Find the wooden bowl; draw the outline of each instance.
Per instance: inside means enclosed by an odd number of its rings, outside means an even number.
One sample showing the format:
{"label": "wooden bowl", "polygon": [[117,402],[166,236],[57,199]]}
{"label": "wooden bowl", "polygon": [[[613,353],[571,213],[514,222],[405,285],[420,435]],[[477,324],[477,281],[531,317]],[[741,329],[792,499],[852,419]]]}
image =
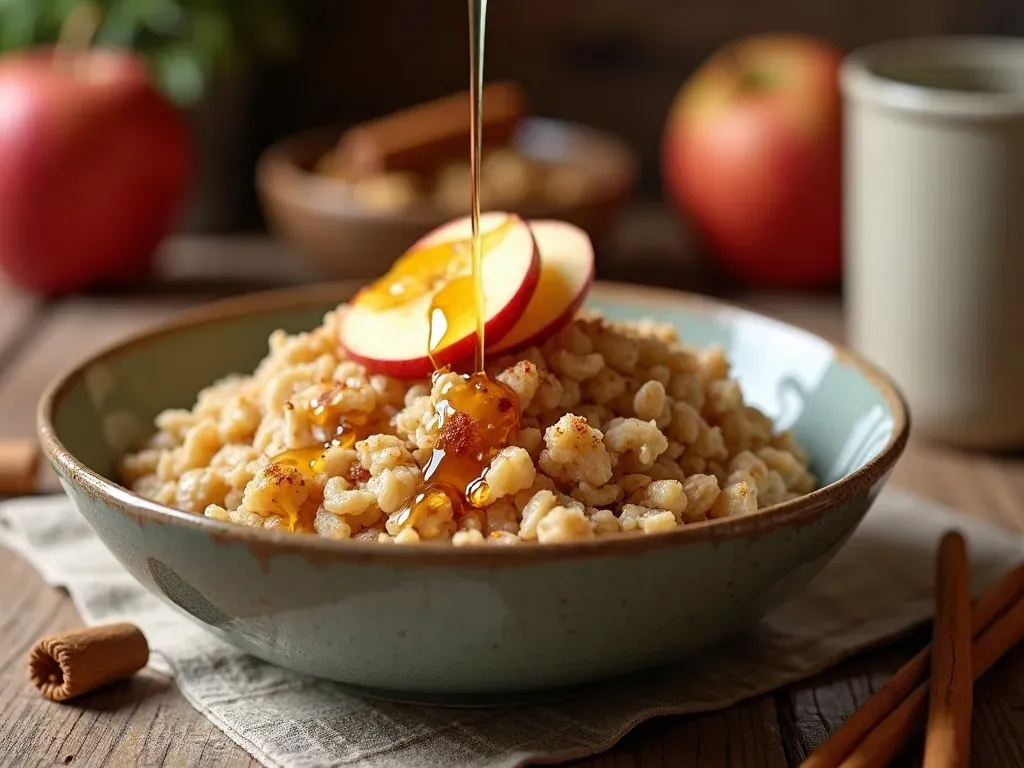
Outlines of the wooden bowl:
{"label": "wooden bowl", "polygon": [[[290,243],[327,278],[374,278],[385,272],[396,259],[419,238],[454,215],[426,201],[394,213],[373,211],[352,200],[342,182],[312,171],[318,160],[334,146],[343,129],[332,127],[304,132],[281,140],[264,151],[257,166],[257,188],[271,230]],[[625,143],[610,134],[566,121],[535,117],[526,119],[512,140],[512,148],[530,160],[567,165],[590,177],[585,193],[571,206],[536,204],[517,208],[515,212],[530,218],[554,218],[577,224],[597,242],[632,194],[637,178],[637,160]]]}

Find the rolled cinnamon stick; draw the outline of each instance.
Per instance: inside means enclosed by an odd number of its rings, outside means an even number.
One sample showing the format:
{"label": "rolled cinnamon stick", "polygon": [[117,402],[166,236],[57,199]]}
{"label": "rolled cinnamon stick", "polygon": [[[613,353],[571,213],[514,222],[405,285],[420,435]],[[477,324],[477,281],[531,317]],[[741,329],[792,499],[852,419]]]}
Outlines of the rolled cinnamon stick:
{"label": "rolled cinnamon stick", "polygon": [[[351,173],[361,176],[388,171],[403,171],[418,172],[428,169],[446,157],[464,151],[470,136],[470,104],[468,92],[461,92],[401,110],[351,128],[338,141],[332,162]],[[526,114],[525,96],[517,83],[501,81],[486,84],[482,92],[482,138],[484,144],[504,144],[509,140]]]}
{"label": "rolled cinnamon stick", "polygon": [[[856,747],[846,760],[840,764],[841,768],[878,768],[889,765],[911,736],[924,721],[927,704],[929,685],[926,681],[920,685]],[[1024,599],[1020,599],[1003,614],[994,620],[990,626],[975,640],[971,655],[972,679],[977,680],[1011,649],[1024,638]]]}
{"label": "rolled cinnamon stick", "polygon": [[941,541],[938,560],[936,615],[933,632],[929,706],[924,749],[923,768],[966,768],[970,760],[970,741],[973,682],[971,668],[970,570],[965,541],[959,533],[951,532]]}
{"label": "rolled cinnamon stick", "polygon": [[[929,644],[902,667],[858,709],[824,742],[801,763],[801,768],[835,768],[849,755],[860,742],[904,701],[928,677],[931,653]],[[1009,572],[997,585],[978,600],[972,611],[972,633],[976,638],[1009,606],[1024,594],[1024,564]]]}
{"label": "rolled cinnamon stick", "polygon": [[0,440],[0,496],[32,494],[36,489],[36,480],[39,451],[37,441],[29,439]]}
{"label": "rolled cinnamon stick", "polygon": [[142,632],[132,624],[117,623],[106,625],[77,629],[44,638],[31,649],[29,660],[29,675],[34,685],[50,700],[60,702],[73,698],[115,681],[128,678],[147,665],[149,656],[148,642]]}

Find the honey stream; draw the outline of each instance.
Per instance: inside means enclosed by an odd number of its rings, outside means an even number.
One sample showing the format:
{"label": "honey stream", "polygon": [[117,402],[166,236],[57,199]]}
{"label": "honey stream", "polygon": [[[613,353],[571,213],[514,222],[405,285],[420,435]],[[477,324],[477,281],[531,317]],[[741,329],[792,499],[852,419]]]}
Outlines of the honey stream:
{"label": "honey stream", "polygon": [[470,100],[471,104],[470,125],[470,185],[472,241],[472,269],[474,288],[474,304],[476,324],[475,372],[483,372],[485,365],[485,330],[486,312],[482,265],[483,251],[480,234],[480,207],[482,135],[482,101],[487,0],[468,0],[470,65]]}
{"label": "honey stream", "polygon": [[[482,507],[489,501],[490,489],[486,480],[486,469],[495,455],[519,432],[519,404],[515,393],[503,383],[489,378],[482,371],[470,375],[456,377],[447,382],[435,407],[434,417],[438,433],[437,441],[423,472],[424,484],[407,506],[393,518],[392,523],[405,527],[418,523],[426,513],[450,504],[456,519],[466,513],[468,507]],[[439,371],[434,374],[435,385],[445,372]]]}
{"label": "honey stream", "polygon": [[[447,379],[433,416],[438,438],[423,472],[423,482],[414,497],[389,519],[389,529],[413,527],[429,514],[451,506],[455,519],[487,504],[490,493],[485,471],[493,459],[519,432],[520,406],[515,391],[485,374],[486,312],[483,278],[483,258],[500,244],[509,228],[504,224],[484,234],[480,230],[483,66],[487,0],[468,0],[470,56],[470,191],[471,201],[470,276],[465,276],[466,241],[443,242],[410,252],[396,263],[385,280],[363,293],[361,299],[380,309],[393,307],[435,290],[430,304],[428,353],[435,369],[432,380],[435,389],[449,370],[437,365],[435,354],[453,340],[475,334],[474,373]],[[387,430],[388,425],[368,422],[357,423],[335,411],[340,398],[325,396],[306,406],[323,442],[320,446],[289,451],[272,459],[272,463],[290,467],[311,478],[325,470],[324,451],[333,446],[349,448],[368,435]],[[291,530],[313,530],[313,521],[300,510],[289,510]],[[475,327],[466,328],[470,309]]]}
{"label": "honey stream", "polygon": [[[487,0],[468,0],[470,65],[470,179],[472,304],[475,320],[474,373],[447,382],[434,410],[438,437],[430,459],[422,472],[424,484],[409,504],[392,519],[392,523],[402,527],[414,526],[427,514],[451,505],[456,518],[466,513],[468,507],[482,508],[489,500],[490,490],[486,480],[486,470],[494,456],[519,433],[520,406],[516,394],[504,383],[490,379],[485,373],[486,309],[483,275],[483,262],[486,252],[497,246],[507,229],[503,226],[483,236],[480,230],[480,211],[482,132],[482,101]],[[435,296],[430,309],[431,332],[428,347],[433,361],[433,352],[447,336],[443,331],[439,336],[434,329],[442,323],[449,336],[458,338],[460,334],[451,332],[452,318],[464,315],[470,297],[466,295],[464,277],[455,280]],[[436,365],[432,383],[436,386],[446,371]]]}

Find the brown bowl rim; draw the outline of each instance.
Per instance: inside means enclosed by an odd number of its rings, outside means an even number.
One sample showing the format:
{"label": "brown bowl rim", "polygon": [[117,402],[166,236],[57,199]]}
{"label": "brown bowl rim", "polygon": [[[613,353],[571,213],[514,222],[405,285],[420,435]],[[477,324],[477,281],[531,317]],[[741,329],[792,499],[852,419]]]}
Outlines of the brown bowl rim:
{"label": "brown bowl rim", "polygon": [[[260,194],[301,210],[340,220],[385,223],[391,225],[423,226],[440,223],[451,218],[451,213],[428,205],[419,205],[395,212],[373,210],[346,200],[340,195],[333,199],[330,209],[311,201],[321,199],[309,193],[311,185],[325,190],[330,182],[296,163],[294,157],[297,148],[315,140],[336,139],[345,128],[340,124],[330,124],[292,133],[277,140],[261,152],[256,165],[256,182]],[[627,143],[616,134],[578,122],[540,115],[529,115],[523,124],[538,123],[557,124],[594,138],[607,147],[617,166],[618,178],[603,184],[585,197],[582,202],[569,205],[541,205],[523,210],[522,215],[532,218],[557,218],[567,212],[595,206],[621,197],[635,187],[639,172],[639,161]]]}
{"label": "brown bowl rim", "polygon": [[51,381],[40,399],[37,414],[38,433],[46,457],[82,492],[110,503],[136,523],[185,526],[204,532],[220,542],[245,543],[261,562],[276,555],[295,555],[312,562],[373,562],[398,565],[507,566],[580,558],[636,556],[693,542],[754,538],[779,528],[813,523],[830,509],[863,494],[887,476],[908,443],[911,416],[904,395],[888,374],[856,353],[829,338],[729,303],[688,292],[597,281],[590,296],[621,301],[641,307],[668,303],[701,314],[720,317],[743,317],[816,339],[830,345],[841,364],[851,365],[880,392],[893,413],[893,432],[885,448],[858,470],[799,498],[767,507],[751,515],[693,523],[657,535],[623,534],[582,541],[542,545],[454,547],[449,544],[422,543],[416,546],[383,546],[375,542],[330,539],[312,534],[269,531],[216,520],[147,500],[90,469],[71,454],[57,436],[52,417],[70,388],[94,365],[156,339],[186,329],[247,314],[276,312],[331,302],[343,303],[359,285],[354,281],[262,291],[211,302],[184,311],[152,327],[105,346]]}

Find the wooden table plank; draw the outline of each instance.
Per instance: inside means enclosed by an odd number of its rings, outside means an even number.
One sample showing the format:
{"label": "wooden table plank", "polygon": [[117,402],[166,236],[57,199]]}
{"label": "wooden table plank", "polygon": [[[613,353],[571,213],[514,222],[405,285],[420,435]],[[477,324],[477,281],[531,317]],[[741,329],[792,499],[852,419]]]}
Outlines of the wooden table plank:
{"label": "wooden table plank", "polygon": [[[86,697],[72,705],[55,705],[41,699],[27,681],[23,664],[30,645],[41,636],[81,622],[64,593],[48,588],[23,560],[0,549],[0,713],[0,762],[22,765],[66,763],[73,765],[254,765],[254,761],[189,706],[171,683],[151,673]],[[905,641],[841,665],[823,675],[721,712],[690,718],[664,718],[641,725],[610,752],[573,765],[606,768],[617,766],[735,765],[762,768],[794,766],[927,638],[924,631]],[[21,319],[8,325],[7,337],[19,336],[28,316],[37,321],[21,339],[16,361],[0,373],[0,437],[33,434],[34,402],[50,377],[100,344],[202,298],[205,281],[232,277],[231,261],[244,259],[245,247],[233,254],[209,243],[210,250],[185,249],[193,260],[171,258],[167,271],[179,295],[165,296],[159,290],[147,297],[107,294],[19,310]],[[968,454],[914,439],[892,482],[1009,529],[1024,530],[1024,461],[1021,457]],[[974,763],[987,766],[1024,765],[1024,650],[1017,650],[978,685]],[[838,339],[843,332],[836,297],[740,294],[729,299]],[[288,273],[291,265],[270,248],[260,252],[256,283],[268,263]]]}
{"label": "wooden table plank", "polygon": [[[795,684],[775,694],[789,765],[797,765],[834,729],[841,723],[904,662],[930,639],[926,627],[907,640],[854,659],[814,678]],[[1013,651],[990,671],[976,686],[972,744],[973,764],[980,766],[1024,766],[1024,718],[1020,714],[1024,697],[1024,646]],[[895,767],[920,765],[921,742],[910,743]]]}
{"label": "wooden table plank", "polygon": [[0,548],[0,683],[0,765],[71,764],[75,766],[196,765],[259,765],[191,707],[168,678],[146,671],[130,680],[84,696],[71,705],[54,704],[43,699],[27,680],[26,663],[29,650],[40,637],[81,625],[81,620],[66,594],[47,586],[27,562]]}
{"label": "wooden table plank", "polygon": [[160,320],[192,303],[189,299],[176,298],[126,301],[101,298],[85,298],[71,300],[58,304],[27,340],[16,365],[0,375],[0,437],[20,437],[33,435],[35,430],[35,405],[43,389],[50,380],[99,348],[128,333]]}
{"label": "wooden table plank", "polygon": [[[71,299],[57,304],[23,338],[17,363],[0,372],[0,438],[34,437],[36,405],[43,390],[52,379],[97,349],[128,333],[157,322],[195,302],[194,298],[181,297],[137,299],[130,300],[99,297]],[[49,491],[58,490],[55,476],[49,467],[40,463],[39,488]]]}
{"label": "wooden table plank", "polygon": [[36,314],[40,309],[40,302],[15,288],[0,278],[0,370],[10,349],[16,344],[23,330],[30,326]]}
{"label": "wooden table plank", "polygon": [[159,284],[154,287],[163,293],[188,287],[235,283],[249,288],[281,286],[311,282],[322,276],[289,247],[258,233],[249,235],[219,236],[198,235],[175,238],[166,243],[157,259],[156,271]]}
{"label": "wooden table plank", "polygon": [[687,718],[660,718],[641,724],[629,734],[613,749],[601,755],[568,763],[573,768],[619,768],[623,766],[673,766],[728,766],[736,768],[775,768],[787,765],[772,697],[760,697],[737,705],[723,711]]}

